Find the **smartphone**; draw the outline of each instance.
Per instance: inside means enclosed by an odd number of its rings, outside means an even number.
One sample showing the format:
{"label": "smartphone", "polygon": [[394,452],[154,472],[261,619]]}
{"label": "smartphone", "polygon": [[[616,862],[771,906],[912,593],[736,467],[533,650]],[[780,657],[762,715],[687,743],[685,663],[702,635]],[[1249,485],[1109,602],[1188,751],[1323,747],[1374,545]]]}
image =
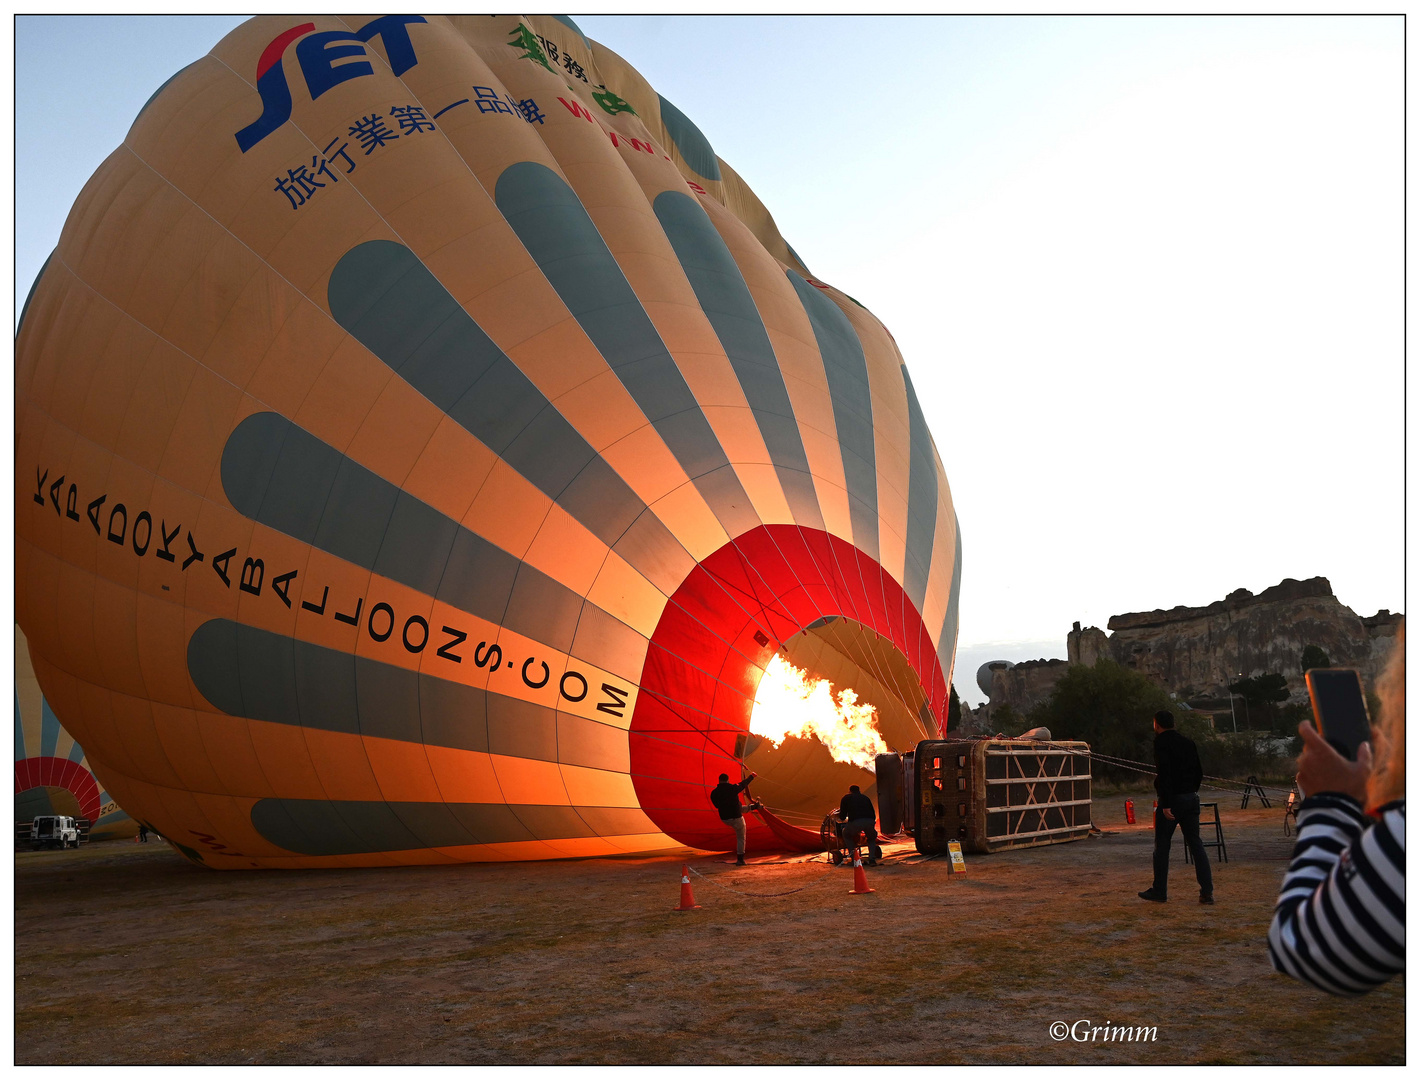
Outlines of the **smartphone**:
{"label": "smartphone", "polygon": [[1358,671],[1346,668],[1315,668],[1308,671],[1305,677],[1318,730],[1330,745],[1346,758],[1354,761],[1361,743],[1371,741],[1370,721]]}

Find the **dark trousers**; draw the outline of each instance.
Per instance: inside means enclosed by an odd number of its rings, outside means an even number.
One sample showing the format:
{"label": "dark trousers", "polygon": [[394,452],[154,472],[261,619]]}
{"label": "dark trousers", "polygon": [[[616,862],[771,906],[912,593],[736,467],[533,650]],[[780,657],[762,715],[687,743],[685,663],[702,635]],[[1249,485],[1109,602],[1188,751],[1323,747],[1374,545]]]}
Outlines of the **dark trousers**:
{"label": "dark trousers", "polygon": [[878,860],[882,859],[882,852],[877,838],[876,823],[874,819],[855,819],[844,823],[843,834],[850,847],[860,846],[862,837],[866,836],[870,859]]}
{"label": "dark trousers", "polygon": [[1171,842],[1176,827],[1181,828],[1184,841],[1192,855],[1196,874],[1201,893],[1211,897],[1213,890],[1210,860],[1201,842],[1199,831],[1200,799],[1196,793],[1173,796],[1171,809],[1174,816],[1171,820],[1161,809],[1155,813],[1155,845],[1153,857],[1153,891],[1166,896]]}

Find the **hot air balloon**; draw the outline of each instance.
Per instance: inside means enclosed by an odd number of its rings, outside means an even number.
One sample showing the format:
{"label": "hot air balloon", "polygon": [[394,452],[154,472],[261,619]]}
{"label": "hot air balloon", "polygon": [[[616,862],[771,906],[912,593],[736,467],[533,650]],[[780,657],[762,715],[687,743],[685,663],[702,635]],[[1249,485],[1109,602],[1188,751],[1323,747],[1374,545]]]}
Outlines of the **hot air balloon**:
{"label": "hot air balloon", "polygon": [[901,750],[944,731],[960,579],[960,539],[944,472],[893,338],[865,308],[811,274],[780,236],[767,210],[691,122],[626,63],[563,17],[257,17],[162,86],[82,193],[25,307],[17,341],[17,609],[43,693],[119,803],[198,862],[217,868],[391,865],[582,856],[733,843],[706,796],[719,774],[753,770],[769,813],[751,822],[752,849],[801,846],[850,781],[872,783],[859,764],[836,761],[820,739],[753,734],[754,699],[775,656],[871,707],[883,742]]}
{"label": "hot air balloon", "polygon": [[16,687],[15,692],[15,819],[23,837],[29,835],[28,825],[37,816],[59,814],[89,821],[88,839],[93,840],[132,836],[137,832],[137,825],[107,794],[93,774],[83,748],[61,724],[41,692],[30,659],[25,635],[17,626],[15,650]]}

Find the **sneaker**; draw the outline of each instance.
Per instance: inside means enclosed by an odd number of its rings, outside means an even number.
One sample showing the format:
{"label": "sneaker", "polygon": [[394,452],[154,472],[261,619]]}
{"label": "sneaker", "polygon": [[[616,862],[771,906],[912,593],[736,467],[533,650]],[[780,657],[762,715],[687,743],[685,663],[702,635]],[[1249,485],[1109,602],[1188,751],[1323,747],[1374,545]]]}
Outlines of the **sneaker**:
{"label": "sneaker", "polygon": [[746,865],[744,855],[737,855],[736,866],[742,866]]}
{"label": "sneaker", "polygon": [[1162,903],[1166,902],[1166,895],[1155,891],[1151,888],[1138,893],[1139,898],[1148,901]]}
{"label": "sneaker", "polygon": [[1203,905],[1209,905],[1211,906],[1215,904],[1212,894],[1200,894],[1199,903]]}

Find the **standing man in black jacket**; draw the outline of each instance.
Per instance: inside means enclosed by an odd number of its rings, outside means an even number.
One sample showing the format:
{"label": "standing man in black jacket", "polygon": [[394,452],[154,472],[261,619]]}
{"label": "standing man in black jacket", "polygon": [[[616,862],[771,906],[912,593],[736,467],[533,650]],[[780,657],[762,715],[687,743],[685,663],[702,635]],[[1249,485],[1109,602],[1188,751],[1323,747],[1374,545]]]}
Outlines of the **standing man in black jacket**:
{"label": "standing man in black jacket", "polygon": [[1174,717],[1165,709],[1154,716],[1157,807],[1154,823],[1153,884],[1149,889],[1138,894],[1142,899],[1161,903],[1167,901],[1167,883],[1171,842],[1175,827],[1181,827],[1186,845],[1192,854],[1200,892],[1199,903],[1214,904],[1211,866],[1199,835],[1200,800],[1198,793],[1202,778],[1201,764],[1195,743],[1174,729]]}
{"label": "standing man in black jacket", "polygon": [[[740,802],[740,793],[746,791],[750,783],[758,774],[753,772],[738,784],[730,784],[728,774],[720,773],[718,785],[710,791],[710,800],[717,810],[722,821],[734,830],[736,835],[737,865],[745,865],[746,827],[743,817],[743,808]],[[750,804],[749,809],[757,809],[760,805],[757,801]]]}

